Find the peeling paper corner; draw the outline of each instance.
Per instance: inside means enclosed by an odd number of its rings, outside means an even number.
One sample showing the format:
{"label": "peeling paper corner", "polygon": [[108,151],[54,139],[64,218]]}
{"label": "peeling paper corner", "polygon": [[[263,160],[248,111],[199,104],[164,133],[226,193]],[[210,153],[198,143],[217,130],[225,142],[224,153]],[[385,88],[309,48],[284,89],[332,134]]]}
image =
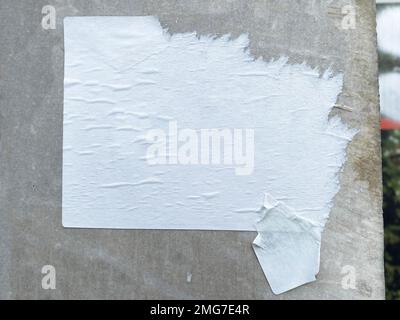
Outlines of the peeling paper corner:
{"label": "peeling paper corner", "polygon": [[[257,236],[253,242],[253,249],[270,286],[273,293],[278,295],[308,283],[315,281],[320,267],[320,257],[321,237],[332,206],[332,201],[324,205],[327,214],[321,215],[308,214],[306,210],[297,211],[283,202],[277,200],[270,193],[265,193],[263,206],[260,210],[260,220],[256,223]],[[335,159],[341,168],[346,161],[346,146],[359,131],[347,128],[343,123],[340,118],[336,116],[329,120],[325,133],[335,137],[342,142],[340,157]],[[329,192],[332,199],[340,189],[338,169]]]}
{"label": "peeling paper corner", "polygon": [[321,234],[324,227],[317,224],[298,215],[294,210],[283,203],[274,199],[271,195],[265,194],[264,204],[261,211],[263,217],[257,224],[258,235],[253,243],[254,250],[261,266],[274,294],[280,294],[302,285],[316,280],[316,275],[319,271],[320,252]]}
{"label": "peeling paper corner", "polygon": [[319,204],[323,204],[323,214],[314,214],[310,208],[298,210],[278,200],[269,193],[265,193],[263,206],[260,210],[260,219],[256,224],[257,236],[253,242],[253,249],[270,286],[273,293],[277,295],[281,294],[311,282],[315,281],[320,267],[320,259],[321,237],[332,206],[332,200],[340,188],[339,179],[339,174],[346,160],[346,148],[358,131],[347,127],[337,115],[329,120],[323,134],[334,137],[336,141],[338,152],[333,158],[335,163],[333,172],[334,178],[329,185],[323,188],[331,199],[327,202],[315,199]]}

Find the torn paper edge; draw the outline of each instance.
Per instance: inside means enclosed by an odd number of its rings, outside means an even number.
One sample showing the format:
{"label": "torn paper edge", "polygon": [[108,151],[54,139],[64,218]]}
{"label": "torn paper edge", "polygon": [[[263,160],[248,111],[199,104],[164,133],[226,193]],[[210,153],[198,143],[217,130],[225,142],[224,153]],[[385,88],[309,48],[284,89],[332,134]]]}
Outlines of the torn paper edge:
{"label": "torn paper edge", "polygon": [[[271,194],[265,192],[263,204],[259,212],[261,217],[255,226],[258,234],[253,243],[253,249],[270,286],[273,293],[277,295],[281,294],[306,284],[316,281],[316,277],[319,272],[320,264],[320,253],[322,232],[329,217],[329,214],[333,205],[333,197],[329,204],[329,210],[325,216],[320,216],[317,222],[306,218],[301,215],[293,208],[280,201],[276,200]],[[347,158],[347,145],[343,152],[343,157],[341,165],[341,170],[337,171],[335,181],[331,182],[336,184],[335,196],[340,188],[339,175]],[[355,129],[349,129],[346,125],[347,133],[343,136],[337,137],[346,140],[350,143],[353,138],[359,131]],[[334,127],[345,125],[339,117],[335,116],[329,120],[330,125]]]}
{"label": "torn paper edge", "polygon": [[[326,133],[347,141],[346,147],[342,150],[343,154],[340,168],[335,176],[335,180],[331,182],[336,184],[336,191],[329,203],[329,209],[324,215],[312,220],[308,219],[291,207],[282,202],[277,200],[269,193],[264,193],[264,202],[259,212],[261,217],[255,226],[258,234],[253,243],[253,249],[273,293],[277,295],[281,294],[301,286],[315,281],[320,268],[320,254],[322,233],[333,205],[333,200],[340,188],[339,175],[347,159],[347,149],[350,142],[359,131],[344,124],[339,116],[334,116],[328,120],[328,126]],[[346,106],[345,112],[354,110]],[[347,129],[343,134],[338,134],[342,129]],[[335,104],[333,108],[339,106]]]}
{"label": "torn paper edge", "polygon": [[280,294],[302,285],[316,280],[316,275],[319,270],[319,256],[322,230],[323,226],[301,217],[291,208],[287,206],[283,203],[274,199],[271,195],[265,193],[265,198],[263,206],[261,210],[262,218],[257,224],[258,235],[253,242],[253,248],[264,273],[274,294]]}

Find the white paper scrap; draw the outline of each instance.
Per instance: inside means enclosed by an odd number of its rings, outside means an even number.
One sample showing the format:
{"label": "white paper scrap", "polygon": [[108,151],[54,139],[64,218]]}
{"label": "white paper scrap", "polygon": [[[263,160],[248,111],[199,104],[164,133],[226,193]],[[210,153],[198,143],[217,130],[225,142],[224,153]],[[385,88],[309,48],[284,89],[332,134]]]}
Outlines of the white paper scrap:
{"label": "white paper scrap", "polygon": [[271,195],[266,194],[264,205],[262,211],[263,218],[257,224],[258,235],[253,243],[253,247],[264,273],[267,278],[272,290],[277,295],[295,288],[301,285],[314,281],[319,269],[320,245],[323,226],[320,222],[311,221],[298,215],[292,208],[288,207],[283,203],[274,199]]}

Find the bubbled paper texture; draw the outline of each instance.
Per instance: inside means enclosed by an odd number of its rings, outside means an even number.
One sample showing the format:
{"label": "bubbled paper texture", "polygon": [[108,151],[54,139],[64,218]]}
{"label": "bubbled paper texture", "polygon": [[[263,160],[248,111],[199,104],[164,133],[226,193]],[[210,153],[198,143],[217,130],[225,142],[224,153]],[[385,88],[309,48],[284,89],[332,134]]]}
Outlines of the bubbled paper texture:
{"label": "bubbled paper texture", "polygon": [[[342,87],[342,76],[315,70],[304,64],[291,66],[284,57],[273,61],[254,58],[248,50],[249,37],[245,34],[233,39],[229,36],[200,36],[195,33],[169,34],[155,17],[77,17],[64,19],[65,49],[63,184],[63,223],[64,227],[97,228],[183,229],[259,231],[254,248],[274,292],[280,293],[315,279],[319,264],[320,236],[332,206],[332,200],[339,188],[338,174],[345,160],[346,147],[354,134],[337,118],[328,118]],[[172,120],[178,127],[199,130],[203,128],[254,129],[254,166],[250,175],[237,175],[235,165],[201,165],[181,164],[149,165],[147,151],[150,143],[144,138],[149,130],[162,129],[168,132]]]}

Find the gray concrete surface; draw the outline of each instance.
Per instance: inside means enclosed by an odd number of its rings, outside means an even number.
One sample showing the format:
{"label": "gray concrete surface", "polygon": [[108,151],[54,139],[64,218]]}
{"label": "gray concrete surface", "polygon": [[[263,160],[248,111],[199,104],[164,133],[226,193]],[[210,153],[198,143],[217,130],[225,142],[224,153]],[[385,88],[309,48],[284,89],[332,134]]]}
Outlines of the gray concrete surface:
{"label": "gray concrete surface", "polygon": [[[68,0],[26,1],[0,0],[0,299],[166,298],[171,299],[206,298],[253,299],[384,299],[383,238],[381,199],[381,169],[375,21],[375,1],[248,0],[137,1],[133,0],[105,1]],[[331,66],[335,72],[344,72],[344,90],[338,102],[353,107],[353,112],[336,110],[348,124],[361,130],[349,147],[348,160],[341,175],[341,187],[323,237],[320,275],[318,281],[279,296],[272,294],[251,247],[255,233],[181,231],[95,230],[64,229],[61,225],[62,118],[63,110],[63,17],[75,15],[157,15],[170,32],[197,31],[201,34],[249,33],[252,54],[268,59],[286,55],[291,63],[304,61],[322,69]],[[41,267],[48,264],[54,265],[57,272],[57,290],[43,290],[41,286]],[[42,30],[42,6],[52,4],[57,10],[56,30]],[[354,5],[357,16],[355,29],[343,30],[340,26],[342,18],[341,7],[348,4]],[[346,274],[355,271],[355,288],[346,288]],[[187,273],[192,274],[191,282],[187,281]]]}

